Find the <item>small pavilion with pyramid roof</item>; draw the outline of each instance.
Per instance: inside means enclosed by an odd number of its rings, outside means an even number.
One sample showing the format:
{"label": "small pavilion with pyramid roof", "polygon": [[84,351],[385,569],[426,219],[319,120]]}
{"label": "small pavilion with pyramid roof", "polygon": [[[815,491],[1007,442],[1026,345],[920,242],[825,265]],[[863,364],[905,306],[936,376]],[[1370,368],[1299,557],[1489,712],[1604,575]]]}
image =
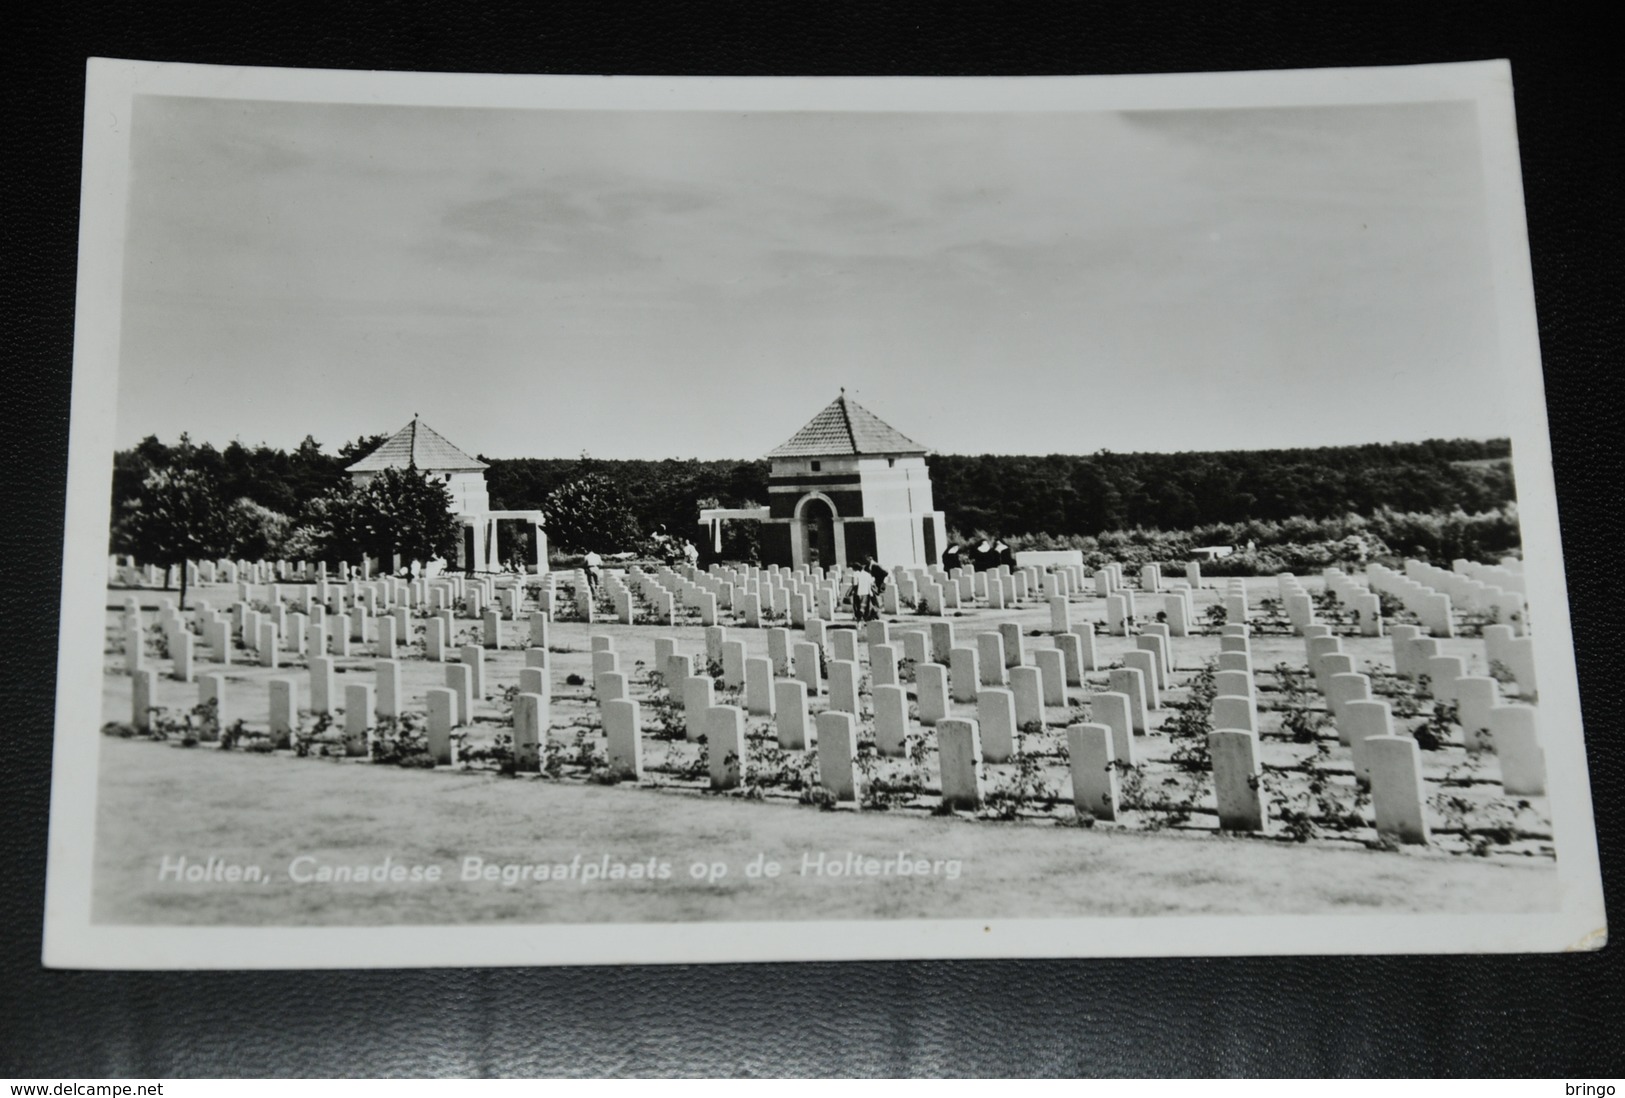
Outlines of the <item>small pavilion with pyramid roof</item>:
{"label": "small pavilion with pyramid roof", "polygon": [[[492,511],[484,472],[489,465],[467,454],[414,415],[413,419],[367,455],[346,468],[356,483],[363,484],[388,468],[412,468],[444,482],[451,497],[450,509],[464,527],[455,568],[472,572],[502,570],[507,559],[501,554],[499,521],[529,523],[533,528],[534,559],[525,564],[539,573],[547,570],[547,550],[542,511]],[[396,560],[392,566],[398,569],[403,562]]]}
{"label": "small pavilion with pyramid roof", "polygon": [[946,539],[943,513],[934,509],[925,448],[847,396],[845,391],[784,443],[769,452],[769,506],[749,516],[761,522],[760,547],[763,563],[785,566],[857,567],[871,556],[886,568],[927,566],[938,563]]}

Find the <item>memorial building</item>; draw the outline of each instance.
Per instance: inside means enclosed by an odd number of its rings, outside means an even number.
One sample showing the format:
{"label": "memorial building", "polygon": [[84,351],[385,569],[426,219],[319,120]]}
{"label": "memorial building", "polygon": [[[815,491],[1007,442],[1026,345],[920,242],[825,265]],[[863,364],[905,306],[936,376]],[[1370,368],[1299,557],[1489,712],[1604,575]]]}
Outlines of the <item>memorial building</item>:
{"label": "memorial building", "polygon": [[[485,477],[486,463],[465,453],[415,416],[411,421],[362,459],[346,467],[356,484],[363,484],[388,468],[413,468],[443,482],[451,496],[450,509],[463,527],[456,562],[450,562],[459,570],[471,572],[503,571],[508,559],[501,551],[502,523],[513,525],[529,524],[533,531],[531,559],[523,562],[526,569],[541,573],[547,571],[547,546],[541,511],[492,511]],[[402,567],[402,560],[391,563],[392,570]]]}
{"label": "memorial building", "polygon": [[936,565],[946,537],[943,513],[935,510],[924,448],[842,393],[785,442],[766,455],[770,462],[769,505],[752,516],[760,521],[760,551],[763,565],[841,567],[858,566],[871,556],[885,567]]}

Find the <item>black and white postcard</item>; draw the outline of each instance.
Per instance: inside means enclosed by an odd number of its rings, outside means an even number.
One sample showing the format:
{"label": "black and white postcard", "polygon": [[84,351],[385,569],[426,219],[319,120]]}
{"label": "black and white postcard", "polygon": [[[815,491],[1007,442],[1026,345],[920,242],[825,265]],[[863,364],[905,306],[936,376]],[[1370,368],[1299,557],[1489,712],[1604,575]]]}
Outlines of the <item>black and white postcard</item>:
{"label": "black and white postcard", "polygon": [[89,80],[44,962],[70,968],[367,967],[900,958],[1591,950],[1606,938],[1548,439],[1508,65],[1496,62],[1389,69],[1018,79],[738,79],[496,76],[247,69],[93,60]]}

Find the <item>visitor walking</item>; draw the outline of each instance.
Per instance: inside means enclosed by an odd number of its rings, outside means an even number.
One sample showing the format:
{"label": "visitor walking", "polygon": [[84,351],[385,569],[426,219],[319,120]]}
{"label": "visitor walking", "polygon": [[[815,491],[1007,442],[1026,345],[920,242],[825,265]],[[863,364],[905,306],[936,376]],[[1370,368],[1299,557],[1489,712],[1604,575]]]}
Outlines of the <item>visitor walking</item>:
{"label": "visitor walking", "polygon": [[584,566],[590,591],[595,597],[598,590],[601,570],[603,563],[601,556],[595,551],[589,550],[584,559]]}

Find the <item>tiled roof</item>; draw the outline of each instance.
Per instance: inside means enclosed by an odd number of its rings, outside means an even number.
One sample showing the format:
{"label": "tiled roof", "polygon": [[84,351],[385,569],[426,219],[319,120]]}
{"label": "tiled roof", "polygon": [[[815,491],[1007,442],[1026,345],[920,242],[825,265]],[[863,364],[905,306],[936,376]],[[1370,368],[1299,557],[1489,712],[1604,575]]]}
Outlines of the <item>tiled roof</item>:
{"label": "tiled roof", "polygon": [[398,431],[368,455],[347,468],[348,472],[377,472],[387,468],[401,468],[414,467],[421,471],[446,472],[474,472],[488,468],[487,464],[465,453],[415,417],[412,421]]}
{"label": "tiled roof", "polygon": [[843,393],[787,441],[767,454],[768,458],[814,457],[823,456],[924,454],[926,449],[905,436],[848,397]]}

